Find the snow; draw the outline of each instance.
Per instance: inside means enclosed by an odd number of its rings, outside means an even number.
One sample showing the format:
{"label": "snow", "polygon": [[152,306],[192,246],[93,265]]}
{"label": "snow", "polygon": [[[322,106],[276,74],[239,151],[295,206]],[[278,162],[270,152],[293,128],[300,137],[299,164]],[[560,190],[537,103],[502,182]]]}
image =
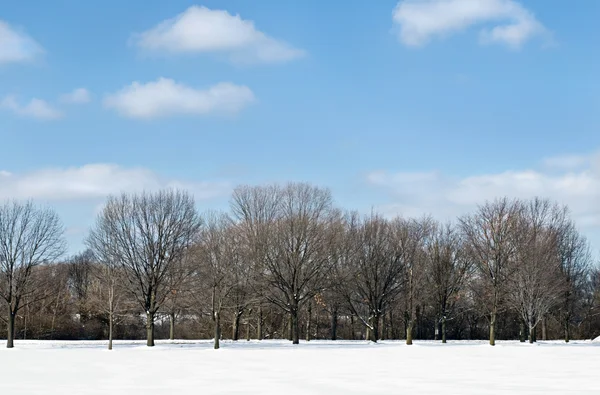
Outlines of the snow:
{"label": "snow", "polygon": [[600,365],[600,343],[589,341],[574,341],[568,344],[557,342],[542,342],[532,345],[516,342],[499,342],[495,348],[483,342],[451,342],[445,345],[433,342],[417,342],[412,346],[390,341],[382,343],[313,341],[295,346],[283,341],[222,342],[221,350],[213,350],[211,341],[159,341],[155,348],[146,348],[143,342],[115,341],[113,352],[105,350],[106,342],[17,341],[14,349],[0,349],[0,394],[22,395],[35,394],[55,395],[122,394],[290,394],[469,394],[600,394],[600,381],[597,376]]}

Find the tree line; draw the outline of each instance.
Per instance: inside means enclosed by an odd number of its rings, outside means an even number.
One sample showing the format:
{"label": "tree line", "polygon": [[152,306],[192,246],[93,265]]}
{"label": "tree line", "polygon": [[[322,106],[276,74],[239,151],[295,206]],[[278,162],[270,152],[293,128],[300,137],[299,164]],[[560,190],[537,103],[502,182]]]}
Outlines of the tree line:
{"label": "tree line", "polygon": [[240,186],[233,191],[228,212],[198,212],[192,195],[182,190],[163,190],[153,193],[110,195],[85,240],[86,250],[65,260],[64,228],[56,212],[30,202],[9,201],[0,206],[0,296],[6,312],[1,319],[6,328],[8,348],[14,347],[14,339],[109,339],[109,349],[114,338],[144,339],[153,347],[156,338],[212,338],[217,349],[221,339],[288,339],[297,345],[301,338],[368,340],[403,339],[410,345],[414,339],[488,339],[492,346],[498,338],[519,340],[590,338],[600,334],[600,271],[593,259],[587,239],[579,232],[566,207],[540,197],[529,200],[502,198],[484,203],[452,223],[441,223],[428,216],[386,218],[375,212],[365,215],[336,208],[329,190],[304,183],[291,183],[286,185]]}

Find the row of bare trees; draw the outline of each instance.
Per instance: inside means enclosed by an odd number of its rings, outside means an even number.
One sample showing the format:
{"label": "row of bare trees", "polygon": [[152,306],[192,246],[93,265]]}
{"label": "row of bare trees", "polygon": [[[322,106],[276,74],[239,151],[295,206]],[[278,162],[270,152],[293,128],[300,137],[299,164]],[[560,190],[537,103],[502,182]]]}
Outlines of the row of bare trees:
{"label": "row of bare trees", "polygon": [[531,343],[534,339],[536,327],[553,309],[557,309],[563,322],[566,342],[570,337],[569,330],[574,307],[572,299],[575,293],[579,292],[592,267],[591,254],[585,238],[578,233],[569,217],[567,208],[552,204],[549,200],[535,199],[528,201],[502,199],[481,206],[478,212],[460,219],[460,228],[465,238],[467,254],[474,260],[476,287],[471,287],[476,293],[477,299],[482,301],[489,315],[490,331],[490,344],[494,345],[496,319],[502,309],[511,308],[520,316],[522,325],[526,323]]}
{"label": "row of bare trees", "polygon": [[442,224],[429,217],[387,219],[373,212],[367,216],[337,209],[328,190],[307,184],[293,183],[285,185],[243,186],[234,189],[230,212],[209,212],[199,216],[190,193],[173,190],[109,197],[86,240],[88,250],[64,262],[57,261],[65,249],[62,226],[54,211],[36,208],[32,203],[9,202],[0,207],[0,291],[7,310],[8,347],[13,347],[14,338],[109,338],[109,349],[116,331],[120,338],[140,337],[143,326],[148,346],[154,346],[156,330],[167,337],[213,337],[215,349],[223,337],[238,340],[244,328],[246,338],[287,338],[297,345],[301,338],[392,339],[404,338],[409,345],[414,339],[481,338],[485,329],[491,345],[499,338],[537,339],[539,329],[543,339],[553,338],[590,337],[600,333],[600,271],[595,267],[587,241],[577,230],[567,209],[544,199],[516,200],[505,198],[485,203],[453,224]]}

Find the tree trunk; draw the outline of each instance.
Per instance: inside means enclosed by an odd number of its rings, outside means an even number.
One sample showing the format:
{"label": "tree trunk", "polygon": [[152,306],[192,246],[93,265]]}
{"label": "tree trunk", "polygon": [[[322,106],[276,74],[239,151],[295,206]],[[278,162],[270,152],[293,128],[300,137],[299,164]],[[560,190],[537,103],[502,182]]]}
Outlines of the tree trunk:
{"label": "tree trunk", "polygon": [[288,340],[292,340],[291,336],[290,335],[292,334],[289,328],[290,328],[292,321],[289,314],[287,314],[287,320],[286,317],[281,317],[281,338],[282,340],[285,336]]}
{"label": "tree trunk", "polygon": [[528,324],[529,332],[529,339],[528,339],[530,344],[533,344],[535,340],[535,330],[534,326],[530,323]]}
{"label": "tree trunk", "polygon": [[263,319],[262,306],[259,306],[258,309],[258,313],[257,332],[257,339],[259,340],[263,340]]}
{"label": "tree trunk", "polygon": [[337,333],[338,317],[338,313],[336,309],[335,308],[332,312],[331,317],[331,340],[335,341],[336,339],[337,341]]}
{"label": "tree trunk", "polygon": [[414,295],[413,276],[414,274],[413,267],[410,267],[409,272],[410,274],[409,278],[408,291],[408,304],[406,313],[405,318],[406,316],[406,345],[413,345],[413,329],[414,321],[413,323],[414,311]]}
{"label": "tree trunk", "polygon": [[14,348],[15,326],[15,322],[16,314],[9,308],[8,320],[7,327],[7,348]]}
{"label": "tree trunk", "polygon": [[175,313],[171,313],[170,316],[170,340],[174,340],[175,339],[174,335],[175,325]]}
{"label": "tree trunk", "polygon": [[246,340],[249,341],[251,340],[251,327],[250,322],[249,320],[246,324]]}
{"label": "tree trunk", "polygon": [[445,313],[442,317],[442,324],[441,322],[442,330],[442,343],[444,343],[444,345],[447,341],[446,336],[446,316]]}
{"label": "tree trunk", "polygon": [[147,336],[147,346],[152,348],[155,344],[154,339],[154,312],[147,312],[147,320],[146,324]]}
{"label": "tree trunk", "polygon": [[29,311],[29,307],[27,304],[25,307],[24,319],[24,323],[23,338],[25,341],[27,338],[27,332],[28,326],[27,328],[28,323]]}
{"label": "tree trunk", "polygon": [[542,319],[542,340],[545,341],[547,340],[547,327],[546,318],[545,315]]}
{"label": "tree trunk", "polygon": [[525,342],[525,328],[524,324],[522,320],[520,320],[519,334],[520,342],[523,343]]}
{"label": "tree trunk", "polygon": [[351,315],[350,318],[351,323],[350,326],[350,332],[349,336],[350,340],[355,340],[356,338],[355,330],[354,315]]}
{"label": "tree trunk", "polygon": [[413,328],[414,324],[413,315],[412,309],[406,311],[405,314],[406,326],[405,324],[406,336],[406,344],[408,345],[412,345],[413,343]]}
{"label": "tree trunk", "polygon": [[214,322],[214,349],[219,349],[220,347],[220,338],[221,334],[220,321],[220,313],[218,312],[214,312],[213,318]]}
{"label": "tree trunk", "polygon": [[293,341],[293,331],[294,333],[293,324],[293,314],[294,313],[290,312],[288,318],[288,339],[289,341]]}
{"label": "tree trunk", "polygon": [[234,319],[232,331],[232,339],[233,341],[237,341],[239,337],[239,325],[240,319],[242,314],[238,311],[237,310],[234,314]]}
{"label": "tree trunk", "polygon": [[389,316],[389,338],[393,340],[395,339],[395,337],[394,324],[392,311],[390,309]]}
{"label": "tree trunk", "polygon": [[114,322],[113,314],[111,313],[109,313],[109,331],[108,335],[109,339],[108,344],[108,350],[112,350],[113,346],[113,320]]}
{"label": "tree trunk", "polygon": [[494,307],[492,312],[490,316],[489,338],[489,344],[493,346],[495,346],[495,336],[496,316],[496,308]]}
{"label": "tree trunk", "polygon": [[421,309],[420,305],[417,305],[415,310],[416,310],[415,320],[416,334],[416,338],[418,339],[422,338],[421,328],[421,324],[422,318]]}
{"label": "tree trunk", "polygon": [[315,327],[313,335],[312,335],[314,339],[318,339],[320,326],[319,315],[317,310],[317,314],[315,316]]}
{"label": "tree trunk", "polygon": [[51,324],[51,339],[54,340],[55,325],[56,317],[58,311],[59,303],[60,299],[58,294],[57,293],[56,300],[56,301],[53,312]]}
{"label": "tree trunk", "polygon": [[291,316],[292,320],[292,343],[295,344],[299,344],[299,339],[300,335],[299,330],[298,313],[298,309],[293,309],[292,312]]}
{"label": "tree trunk", "polygon": [[377,314],[372,317],[372,327],[371,340],[376,343],[379,338],[380,330],[380,325],[379,327],[380,321],[380,316],[381,315]]}
{"label": "tree trunk", "polygon": [[570,328],[569,321],[569,317],[568,314],[565,318],[564,323],[564,338],[567,343],[570,341]]}
{"label": "tree trunk", "polygon": [[311,339],[311,330],[312,310],[312,306],[311,302],[309,302],[307,308],[307,315],[306,334],[306,341],[310,341]]}

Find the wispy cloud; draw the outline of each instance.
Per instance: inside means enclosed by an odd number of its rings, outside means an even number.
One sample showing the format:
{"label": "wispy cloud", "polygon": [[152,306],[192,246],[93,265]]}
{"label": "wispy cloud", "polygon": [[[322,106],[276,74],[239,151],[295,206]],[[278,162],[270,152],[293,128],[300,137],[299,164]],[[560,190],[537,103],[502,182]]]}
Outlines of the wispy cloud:
{"label": "wispy cloud", "polygon": [[61,95],[59,99],[60,102],[68,104],[83,104],[91,102],[91,94],[87,89],[83,88],[77,88],[71,92]]}
{"label": "wispy cloud", "polygon": [[5,96],[0,102],[0,109],[4,109],[12,112],[18,116],[43,120],[54,120],[62,118],[63,116],[62,112],[52,106],[52,105],[45,101],[40,99],[34,98],[25,104],[22,104],[18,102],[15,96]]}
{"label": "wispy cloud", "polygon": [[194,88],[178,83],[171,79],[160,78],[156,81],[145,83],[134,82],[115,93],[107,96],[104,101],[104,106],[115,110],[125,117],[147,119],[177,115],[185,115],[228,114],[235,113],[255,101],[254,93],[247,87],[228,83],[221,83],[204,90]]}
{"label": "wispy cloud", "polygon": [[216,181],[208,181],[196,182],[165,178],[148,169],[139,167],[126,168],[112,164],[99,163],[67,168],[48,168],[27,173],[15,174],[5,170],[0,172],[0,199],[36,199],[52,201],[79,201],[104,199],[107,195],[128,192],[152,191],[162,188],[180,188],[188,190],[199,200],[203,200],[227,196],[233,187],[228,182]]}
{"label": "wispy cloud", "polygon": [[369,184],[387,191],[392,202],[381,208],[388,213],[403,213],[409,215],[418,215],[429,213],[443,219],[450,219],[474,209],[478,204],[504,196],[522,198],[529,198],[537,196],[549,198],[569,206],[580,225],[587,227],[600,226],[600,154],[576,155],[545,159],[539,168],[507,171],[499,173],[475,175],[458,178],[439,172],[428,172],[420,173],[379,171],[370,173],[366,178]]}
{"label": "wispy cloud", "polygon": [[24,32],[13,27],[0,19],[0,64],[26,62],[30,61],[43,52],[43,50],[41,46]]}
{"label": "wispy cloud", "polygon": [[399,2],[393,12],[393,21],[397,28],[400,41],[405,45],[414,47],[423,46],[436,37],[446,37],[476,26],[481,26],[480,35],[480,42],[484,44],[499,43],[515,49],[520,47],[526,42],[536,36],[544,35],[548,33],[547,29],[537,20],[533,13],[514,0],[404,0]]}
{"label": "wispy cloud", "polygon": [[595,163],[600,160],[600,155],[585,155],[571,154],[569,155],[565,155],[546,158],[543,160],[543,164],[547,169],[552,170],[567,171],[580,170],[581,168],[588,167],[592,166],[593,167],[600,163]]}
{"label": "wispy cloud", "polygon": [[280,63],[296,59],[305,56],[305,51],[296,48],[280,40],[275,39],[256,29],[252,21],[242,19],[239,15],[233,15],[224,10],[212,10],[205,7],[193,6],[182,13],[173,18],[164,21],[149,30],[132,36],[132,42],[142,49],[150,52],[171,54],[190,53],[214,53],[227,55],[230,60],[236,63]]}

